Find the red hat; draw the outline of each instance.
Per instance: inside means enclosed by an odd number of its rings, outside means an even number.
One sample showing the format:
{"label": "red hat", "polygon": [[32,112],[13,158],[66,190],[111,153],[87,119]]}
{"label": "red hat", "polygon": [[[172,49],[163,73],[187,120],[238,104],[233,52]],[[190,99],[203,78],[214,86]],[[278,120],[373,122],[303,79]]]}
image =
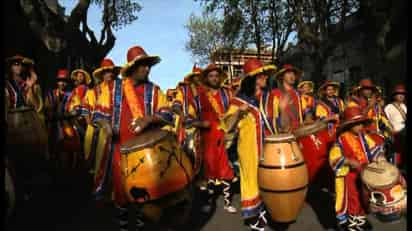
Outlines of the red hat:
{"label": "red hat", "polygon": [[367,89],[371,89],[376,91],[380,91],[379,90],[373,83],[371,79],[365,78],[366,79],[361,79],[359,83],[359,87],[358,90],[365,89],[365,88]]}
{"label": "red hat", "polygon": [[57,75],[56,77],[57,81],[69,81],[68,74],[69,76],[69,73],[67,69],[60,69],[57,71]]}
{"label": "red hat", "polygon": [[203,77],[206,77],[209,72],[214,71],[218,71],[221,75],[222,80],[226,78],[226,76],[222,69],[217,66],[216,64],[212,63],[210,64],[204,69],[203,69],[202,73],[201,73]]}
{"label": "red hat", "polygon": [[340,132],[349,126],[360,122],[368,122],[370,119],[366,117],[364,113],[362,111],[361,107],[357,106],[352,106],[354,107],[347,107],[344,112],[343,115],[343,121],[339,126],[339,132]]}
{"label": "red hat", "polygon": [[127,62],[128,62],[121,70],[121,75],[123,76],[127,76],[129,71],[133,69],[138,64],[142,62],[148,63],[150,67],[160,62],[160,60],[161,60],[159,56],[149,56],[142,47],[138,46],[133,46],[135,47],[130,48],[127,53]]}
{"label": "red hat", "polygon": [[281,67],[283,68],[277,72],[275,76],[276,79],[279,80],[279,78],[283,77],[284,73],[288,72],[289,71],[293,71],[298,79],[300,79],[303,74],[303,71],[295,67],[290,64],[285,64]]}
{"label": "red hat", "polygon": [[188,73],[184,78],[184,82],[190,82],[191,78],[197,75],[201,75],[202,71],[203,70],[195,65],[197,64],[195,64],[192,69],[192,72]]}
{"label": "red hat", "polygon": [[114,73],[116,77],[120,73],[121,67],[115,65],[111,59],[107,58],[106,58],[102,60],[102,61],[99,68],[96,69],[92,74],[95,79],[100,80],[102,79],[102,75],[104,71],[110,71]]}
{"label": "red hat", "polygon": [[393,90],[392,95],[401,94],[407,94],[406,89],[404,84],[399,84],[395,86]]}
{"label": "red hat", "polygon": [[275,72],[277,69],[278,68],[274,65],[266,65],[266,66],[259,60],[255,58],[251,58],[246,61],[243,66],[243,69],[245,76],[254,76],[261,73],[271,71],[271,72]]}

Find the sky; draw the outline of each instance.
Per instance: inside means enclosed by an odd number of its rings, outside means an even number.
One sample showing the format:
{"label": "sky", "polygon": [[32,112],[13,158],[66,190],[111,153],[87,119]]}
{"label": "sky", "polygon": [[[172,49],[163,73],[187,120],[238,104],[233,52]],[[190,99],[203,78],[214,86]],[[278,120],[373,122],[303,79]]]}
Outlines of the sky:
{"label": "sky", "polygon": [[[184,27],[191,13],[200,15],[202,10],[199,1],[189,0],[140,0],[138,2],[142,7],[137,20],[114,33],[117,39],[114,46],[107,56],[112,59],[116,65],[123,66],[127,61],[126,55],[129,48],[138,45],[144,48],[148,55],[157,55],[161,57],[161,62],[152,67],[149,77],[152,81],[160,86],[162,90],[175,87],[178,81],[182,80],[185,75],[191,71],[194,63],[192,58],[190,52],[185,50],[185,43],[189,40],[187,31]],[[103,8],[95,5],[91,5],[88,14],[88,25],[94,31],[97,38],[100,38],[100,31],[102,27],[101,18]],[[76,0],[59,0],[59,2],[65,9],[65,15],[69,14],[77,2]]]}

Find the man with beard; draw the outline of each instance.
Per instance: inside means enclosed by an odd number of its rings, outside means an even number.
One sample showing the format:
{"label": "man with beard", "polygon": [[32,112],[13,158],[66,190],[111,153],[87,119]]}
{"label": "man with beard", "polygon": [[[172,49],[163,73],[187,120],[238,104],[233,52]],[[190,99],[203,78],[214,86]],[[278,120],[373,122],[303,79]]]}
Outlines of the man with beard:
{"label": "man with beard", "polygon": [[318,119],[328,122],[328,129],[330,137],[333,143],[336,138],[336,129],[339,123],[340,117],[344,110],[345,106],[343,100],[338,97],[339,87],[339,83],[327,80],[320,86],[319,90],[319,100],[317,101],[315,117]]}
{"label": "man with beard", "polygon": [[229,163],[229,161],[225,146],[224,131],[219,128],[219,124],[220,120],[229,107],[231,96],[229,91],[221,86],[223,79],[223,71],[214,64],[210,64],[203,70],[202,75],[204,86],[198,87],[199,98],[201,110],[200,111],[200,121],[207,121],[209,128],[201,130],[201,136],[204,155],[203,156],[204,175],[207,180],[207,187],[209,196],[207,200],[208,204],[203,209],[208,209],[217,196],[215,193],[217,185],[223,184],[224,204],[224,209],[230,213],[234,213],[238,210],[232,205],[232,191],[231,183],[234,177],[234,172]]}
{"label": "man with beard", "polygon": [[404,148],[406,144],[405,142],[406,138],[406,125],[405,125],[407,117],[406,96],[407,93],[404,84],[399,84],[395,86],[391,95],[393,98],[393,102],[389,103],[384,109],[384,111],[393,128],[394,136],[394,151],[396,154],[395,158],[393,158],[393,162],[399,167],[403,162],[406,168],[405,153]]}
{"label": "man with beard", "polygon": [[381,106],[377,101],[376,97],[379,90],[372,82],[370,79],[363,79],[359,82],[359,86],[357,92],[357,97],[352,97],[350,101],[348,102],[347,107],[352,107],[357,106],[361,108],[363,112],[371,122],[365,126],[366,132],[373,138],[376,143],[381,144],[386,141],[389,142],[392,138],[392,127],[385,114]]}
{"label": "man with beard", "polygon": [[[122,68],[121,73],[124,78],[109,82],[107,87],[101,89],[101,92],[97,99],[92,118],[93,122],[97,122],[101,119],[108,121],[112,125],[113,134],[112,143],[107,144],[109,148],[105,151],[98,169],[95,175],[93,191],[97,200],[101,200],[105,195],[110,197],[113,191],[113,201],[118,211],[117,217],[119,222],[120,230],[124,231],[128,229],[128,202],[124,190],[121,177],[120,160],[120,148],[122,144],[139,134],[151,124],[167,125],[165,124],[173,125],[174,119],[170,109],[168,108],[167,99],[160,89],[160,87],[149,81],[148,77],[151,67],[160,62],[159,56],[149,56],[141,46],[134,46],[127,51],[127,64]],[[141,211],[137,211],[136,223],[138,231],[145,225],[141,219],[142,215]],[[112,188],[108,187],[112,184]]]}
{"label": "man with beard", "polygon": [[278,82],[278,88],[273,89],[270,94],[271,94],[269,102],[270,107],[265,111],[269,112],[268,114],[268,120],[272,122],[272,126],[276,134],[286,132],[291,132],[297,129],[301,125],[303,124],[303,113],[301,97],[294,87],[295,82],[302,76],[302,71],[293,66],[289,64],[285,64],[280,71],[276,73],[275,77]]}

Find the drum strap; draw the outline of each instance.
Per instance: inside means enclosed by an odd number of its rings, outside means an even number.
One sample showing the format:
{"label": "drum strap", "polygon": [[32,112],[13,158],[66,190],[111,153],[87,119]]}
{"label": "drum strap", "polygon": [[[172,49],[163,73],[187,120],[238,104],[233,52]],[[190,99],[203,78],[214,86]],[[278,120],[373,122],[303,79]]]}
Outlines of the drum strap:
{"label": "drum strap", "polygon": [[123,94],[122,91],[122,80],[116,79],[114,82],[114,95],[113,93],[114,98],[113,100],[114,106],[113,111],[112,126],[115,134],[119,133],[120,125],[120,120],[121,106]]}
{"label": "drum strap", "polygon": [[392,104],[400,113],[404,121],[405,119],[405,122],[407,118],[406,115],[405,111],[402,109],[400,105],[396,103],[392,103]]}
{"label": "drum strap", "polygon": [[270,124],[266,114],[265,108],[263,104],[267,102],[267,97],[268,99],[269,95],[266,91],[264,92],[263,93],[261,99],[259,103],[259,110],[260,112],[265,125],[273,136],[274,133],[275,135],[275,131],[271,123]]}

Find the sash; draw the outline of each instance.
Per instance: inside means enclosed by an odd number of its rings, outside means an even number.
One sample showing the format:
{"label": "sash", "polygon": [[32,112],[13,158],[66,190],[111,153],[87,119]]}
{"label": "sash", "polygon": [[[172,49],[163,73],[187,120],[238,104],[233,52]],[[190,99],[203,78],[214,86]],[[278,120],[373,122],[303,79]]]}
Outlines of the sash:
{"label": "sash", "polygon": [[407,118],[407,117],[405,112],[400,105],[396,104],[397,103],[392,103],[393,106],[399,111],[401,115],[404,120],[405,122]]}

